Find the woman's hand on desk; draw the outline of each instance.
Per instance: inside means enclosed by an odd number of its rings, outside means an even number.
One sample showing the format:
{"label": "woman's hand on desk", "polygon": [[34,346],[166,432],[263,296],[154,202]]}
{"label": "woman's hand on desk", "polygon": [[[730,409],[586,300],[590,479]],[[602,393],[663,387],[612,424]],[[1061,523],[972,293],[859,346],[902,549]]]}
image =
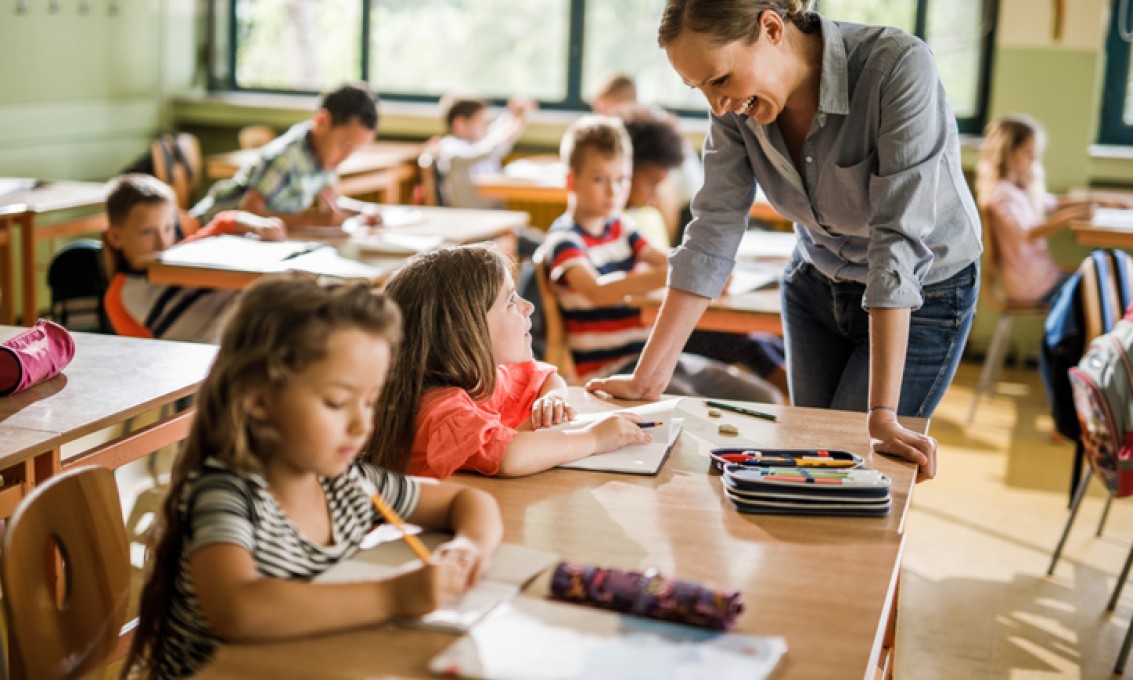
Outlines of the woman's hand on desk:
{"label": "woman's hand on desk", "polygon": [[919,466],[916,482],[924,481],[935,477],[936,470],[937,443],[934,438],[920,434],[906,428],[899,423],[894,413],[884,410],[876,410],[869,413],[868,428],[873,450],[879,453],[888,454],[915,463]]}
{"label": "woman's hand on desk", "polygon": [[585,388],[588,392],[603,392],[614,398],[633,400],[649,400],[654,401],[660,399],[665,385],[655,390],[650,389],[642,384],[634,375],[624,374],[617,374],[604,378],[592,379],[586,383]]}

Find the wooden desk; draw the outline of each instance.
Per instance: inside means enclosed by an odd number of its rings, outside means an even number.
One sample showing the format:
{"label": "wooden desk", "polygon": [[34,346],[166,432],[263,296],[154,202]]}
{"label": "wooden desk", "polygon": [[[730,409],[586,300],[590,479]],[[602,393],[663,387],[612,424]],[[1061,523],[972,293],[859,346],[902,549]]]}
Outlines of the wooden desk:
{"label": "wooden desk", "polygon": [[[497,240],[504,249],[514,251],[517,231],[528,223],[528,214],[516,211],[459,209],[438,207],[413,208],[420,211],[422,220],[396,229],[400,231],[425,236],[440,236],[449,244],[462,244]],[[243,289],[264,275],[263,270],[225,269],[158,262],[148,268],[148,279],[154,283],[227,289]],[[404,261],[405,257],[369,257],[359,252],[348,238],[329,239],[345,257],[356,259],[379,270],[381,280],[387,277]]]}
{"label": "wooden desk", "polygon": [[[736,333],[766,332],[782,336],[783,332],[781,299],[779,286],[775,286],[737,295],[725,295],[710,301],[708,308],[697,323],[696,328],[702,330]],[[656,322],[665,291],[661,290],[644,296],[631,296],[630,304],[640,308],[642,321],[648,325]]]}
{"label": "wooden desk", "polygon": [[[904,536],[904,522],[913,487],[913,466],[870,453],[863,414],[760,405],[781,415],[779,424],[726,413],[722,420],[709,419],[700,399],[684,400],[685,432],[658,477],[561,470],[508,480],[459,475],[457,481],[489,491],[498,499],[504,518],[506,541],[557,552],[565,559],[631,569],[656,568],[669,575],[741,588],[746,606],[736,629],[741,632],[786,636],[789,650],[774,675],[775,680],[872,678],[882,657],[889,613],[895,600]],[[738,513],[722,495],[720,476],[711,470],[706,451],[713,446],[738,445],[742,442],[774,447],[837,447],[864,455],[867,465],[880,468],[892,478],[893,510],[889,517],[867,519],[746,515]],[[303,678],[369,678],[385,674],[425,679],[428,660],[455,640],[451,635],[375,627],[301,640],[224,647],[198,677],[212,680],[250,677]],[[571,398],[581,411],[610,408],[609,404],[593,397]],[[739,438],[724,438],[715,433],[720,420],[740,426]],[[527,588],[528,595],[545,596],[549,575],[544,573]],[[923,432],[925,421],[907,421]]]}
{"label": "wooden desk", "polygon": [[[354,196],[377,193],[381,202],[393,204],[401,202],[401,184],[416,177],[416,163],[422,144],[412,142],[376,141],[365,146],[348,157],[336,170],[340,178],[337,189],[341,194]],[[212,179],[224,179],[234,176],[240,168],[256,159],[259,153],[258,148],[211,155],[206,157],[206,174]]]}
{"label": "wooden desk", "polygon": [[[29,326],[34,323],[38,315],[35,245],[40,241],[71,235],[106,231],[107,224],[103,207],[106,197],[106,189],[103,183],[67,181],[50,181],[32,189],[0,195],[0,266],[7,271],[0,278],[0,324],[15,324],[13,271],[18,260],[21,273],[22,299],[22,323]],[[36,224],[42,215],[70,210],[98,211],[97,213],[65,218],[50,224]],[[20,236],[19,258],[13,257],[11,242],[14,233]]]}
{"label": "wooden desk", "polygon": [[1133,248],[1133,210],[1101,209],[1096,210],[1094,218],[1089,221],[1076,221],[1070,224],[1076,243],[1088,246],[1114,248]]}
{"label": "wooden desk", "polygon": [[[191,410],[175,414],[138,432],[126,435],[93,449],[61,460],[60,447],[85,435],[110,427],[194,393],[206,374],[216,353],[216,346],[74,332],[76,356],[62,374],[18,394],[0,398],[0,472],[5,480],[0,492],[0,517],[7,517],[31,486],[71,466],[95,464],[116,467],[186,436]],[[27,329],[0,325],[0,341]]]}
{"label": "wooden desk", "polygon": [[[548,224],[566,211],[568,193],[563,174],[549,172],[516,176],[503,173],[486,175],[473,179],[477,189],[483,196],[502,200],[509,209],[524,209],[533,213],[533,224],[545,229]],[[790,222],[773,208],[760,190],[748,216],[774,223]]]}

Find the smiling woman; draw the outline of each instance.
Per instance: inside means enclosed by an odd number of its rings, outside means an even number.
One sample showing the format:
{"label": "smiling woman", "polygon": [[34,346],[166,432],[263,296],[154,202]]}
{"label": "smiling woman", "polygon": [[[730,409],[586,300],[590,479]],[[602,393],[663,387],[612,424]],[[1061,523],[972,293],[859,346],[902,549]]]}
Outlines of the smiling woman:
{"label": "smiling woman", "polygon": [[804,0],[667,0],[657,38],[681,80],[702,93],[713,111],[704,154],[705,184],[693,201],[685,242],[672,256],[668,296],[634,375],[593,381],[588,387],[631,398],[656,398],[669,378],[678,354],[710,299],[719,294],[731,269],[758,183],[776,210],[797,223],[798,245],[783,284],[783,317],[793,405],[868,412],[867,427],[877,450],[919,463],[923,479],[935,475],[936,441],[902,427],[897,415],[930,417],[954,375],[974,314],[981,244],[978,214],[961,170],[956,124],[927,45],[899,29],[835,22],[813,12]]}

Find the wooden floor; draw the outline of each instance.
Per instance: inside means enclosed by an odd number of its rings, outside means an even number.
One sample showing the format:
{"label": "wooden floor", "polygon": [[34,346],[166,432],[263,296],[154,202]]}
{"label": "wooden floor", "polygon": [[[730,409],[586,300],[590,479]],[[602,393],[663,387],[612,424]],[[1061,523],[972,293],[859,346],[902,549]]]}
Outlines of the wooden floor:
{"label": "wooden floor", "polygon": [[[1004,371],[995,398],[984,400],[972,426],[963,424],[979,368],[965,363],[934,418],[930,432],[939,439],[941,454],[938,479],[918,486],[908,527],[909,539],[904,560],[898,633],[896,678],[922,680],[1069,678],[1110,678],[1123,636],[1133,613],[1133,588],[1127,588],[1113,614],[1104,609],[1133,539],[1133,499],[1116,500],[1102,537],[1094,536],[1104,500],[1098,484],[1085,502],[1053,578],[1045,576],[1050,556],[1067,515],[1067,490],[1073,451],[1070,443],[1051,441],[1052,424],[1040,378],[1034,368]],[[1133,678],[1133,662],[1122,677]]]}

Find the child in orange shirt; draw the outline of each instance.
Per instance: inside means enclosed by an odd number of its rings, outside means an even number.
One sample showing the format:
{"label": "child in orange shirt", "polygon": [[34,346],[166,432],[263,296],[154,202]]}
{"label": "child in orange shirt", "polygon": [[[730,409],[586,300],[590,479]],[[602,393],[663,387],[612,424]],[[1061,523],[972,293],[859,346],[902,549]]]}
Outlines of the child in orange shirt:
{"label": "child in orange shirt", "polygon": [[[176,202],[171,189],[155,177],[142,174],[126,174],[112,180],[106,204],[109,226],[104,241],[109,282],[103,303],[116,334],[137,337],[209,342],[215,339],[217,321],[236,298],[233,291],[177,286],[149,283],[145,266],[159,253],[177,242],[176,219],[177,215]],[[243,211],[226,211],[219,214],[206,226],[181,242],[222,234],[254,234],[263,240],[283,240],[287,231],[278,219],[260,217]]]}
{"label": "child in orange shirt", "polygon": [[370,461],[388,469],[444,479],[459,470],[504,476],[522,476],[628,444],[649,442],[652,438],[636,425],[636,416],[616,413],[587,427],[569,431],[549,431],[546,427],[570,420],[574,412],[566,401],[566,384],[551,365],[533,360],[530,333],[532,304],[517,295],[509,261],[489,246],[467,246],[441,249],[414,257],[389,280],[384,293],[401,307],[404,322],[403,338],[387,384],[377,405],[375,436],[368,455]]}

